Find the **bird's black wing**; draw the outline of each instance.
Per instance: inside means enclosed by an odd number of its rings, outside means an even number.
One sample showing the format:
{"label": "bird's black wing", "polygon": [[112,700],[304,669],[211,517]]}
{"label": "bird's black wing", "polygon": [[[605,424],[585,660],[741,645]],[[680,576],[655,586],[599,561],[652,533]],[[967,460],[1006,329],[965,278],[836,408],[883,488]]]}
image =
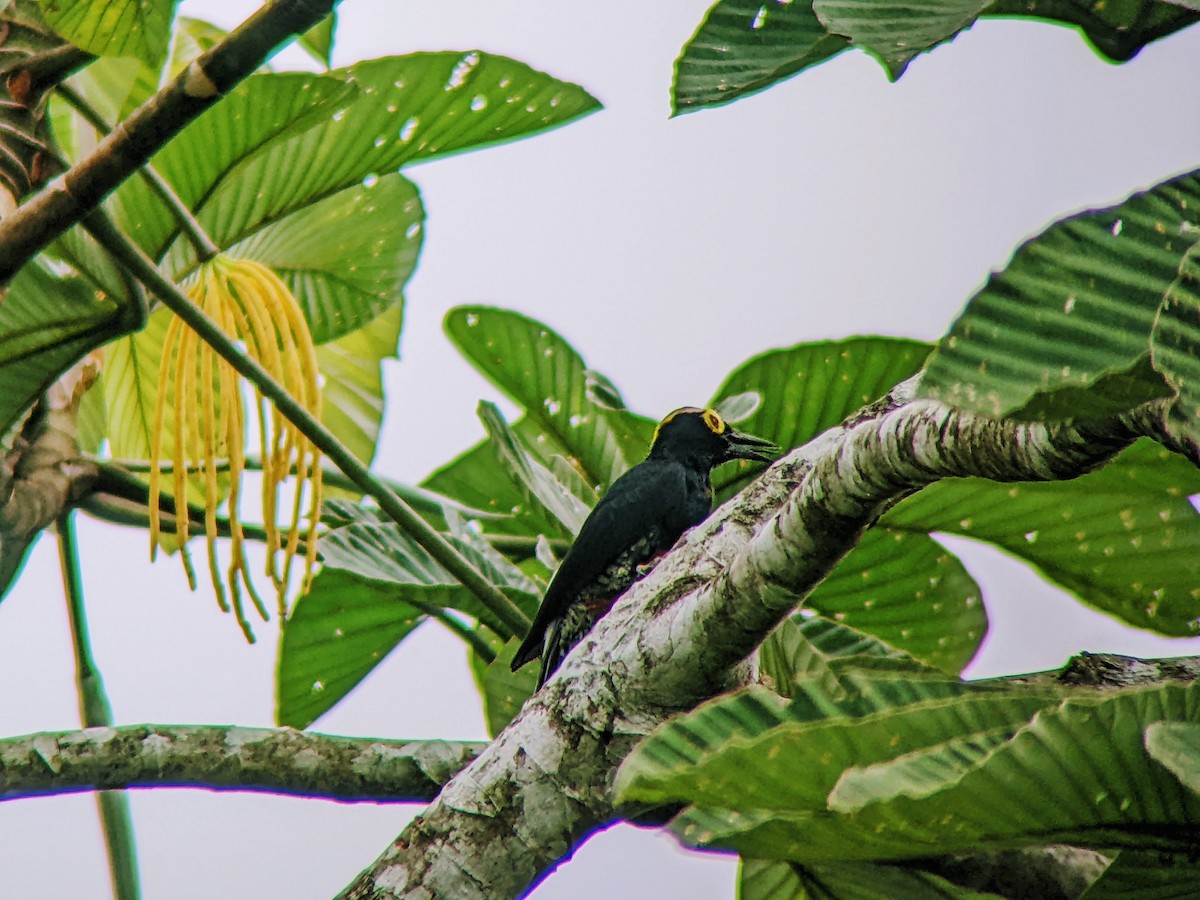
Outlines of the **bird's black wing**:
{"label": "bird's black wing", "polygon": [[[513,671],[541,654],[546,630],[550,623],[563,615],[582,589],[603,575],[619,556],[643,535],[656,528],[662,534],[679,516],[678,508],[685,502],[686,486],[682,467],[648,459],[618,478],[588,516],[550,583],[531,628],[512,662]],[[676,528],[671,543],[687,525]]]}

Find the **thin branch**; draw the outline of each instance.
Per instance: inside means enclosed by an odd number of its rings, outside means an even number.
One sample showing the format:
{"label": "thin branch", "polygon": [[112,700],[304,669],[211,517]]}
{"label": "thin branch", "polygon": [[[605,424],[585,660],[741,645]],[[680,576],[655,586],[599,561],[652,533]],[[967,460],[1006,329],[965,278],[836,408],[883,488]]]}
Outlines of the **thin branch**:
{"label": "thin branch", "polygon": [[[78,548],[72,512],[65,512],[57,521],[61,566],[77,669],[77,686],[82,720],[85,728],[111,725],[112,713],[101,675],[92,655],[83,595],[83,583],[79,569]],[[128,796],[122,793],[100,792],[96,799],[109,861],[109,867],[114,897],[118,900],[137,900],[141,895],[138,870],[136,844]]]}
{"label": "thin branch", "polygon": [[530,623],[524,613],[481,573],[451,544],[393,491],[384,484],[321,423],[314,418],[255,361],[240,351],[216,324],[181,292],[145,255],[103,216],[90,216],[85,224],[90,234],[145,285],[147,289],[176,314],[240,374],[248,380],[360,489],[379,503],[381,509],[417,541],[444,568],[469,590],[513,635],[525,633]]}
{"label": "thin branch", "polygon": [[354,802],[417,802],[429,800],[449,777],[478,755],[483,745],[473,742],[409,741],[337,737],[293,730],[228,726],[179,726],[139,725],[30,735],[0,741],[0,799],[135,787],[196,787],[212,790],[265,791],[278,794]]}
{"label": "thin branch", "polygon": [[449,782],[438,797],[343,894],[351,898],[429,897],[507,898],[520,894],[551,870],[582,838],[618,816],[610,791],[617,767],[638,739],[675,712],[687,709],[744,678],[740,663],[858,541],[865,530],[895,501],[944,476],[981,476],[1003,481],[1064,479],[1080,475],[1104,463],[1141,433],[1160,438],[1162,409],[1150,406],[1110,421],[1072,426],[986,419],[914,397],[916,380],[910,380],[850,420],[786,456],[682,540],[647,577],[635,584],[572,652],[549,682],[471,765]]}
{"label": "thin branch", "polygon": [[162,145],[222,97],[232,87],[259,68],[276,47],[293,35],[306,31],[331,12],[337,0],[270,0],[224,39],[188,65],[173,81],[144,103],[90,154],[0,222],[0,283],[7,283],[26,262],[64,231],[83,220],[112,190],[139,168]]}
{"label": "thin branch", "polygon": [[[184,234],[194,246],[199,262],[203,263],[217,256],[221,249],[204,230],[192,212],[169,184],[152,165],[146,164],[137,170],[151,190],[172,213]],[[63,84],[58,87],[58,93],[90,124],[102,135],[109,135],[115,130],[86,99],[69,85]]]}

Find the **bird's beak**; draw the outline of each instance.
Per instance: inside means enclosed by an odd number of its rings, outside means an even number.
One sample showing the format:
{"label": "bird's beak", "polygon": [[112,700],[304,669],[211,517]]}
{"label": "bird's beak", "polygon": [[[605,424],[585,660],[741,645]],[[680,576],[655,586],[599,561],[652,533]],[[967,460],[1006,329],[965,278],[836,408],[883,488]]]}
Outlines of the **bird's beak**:
{"label": "bird's beak", "polygon": [[723,436],[726,441],[725,460],[744,459],[766,462],[774,461],[780,454],[780,448],[772,442],[755,436],[728,429]]}

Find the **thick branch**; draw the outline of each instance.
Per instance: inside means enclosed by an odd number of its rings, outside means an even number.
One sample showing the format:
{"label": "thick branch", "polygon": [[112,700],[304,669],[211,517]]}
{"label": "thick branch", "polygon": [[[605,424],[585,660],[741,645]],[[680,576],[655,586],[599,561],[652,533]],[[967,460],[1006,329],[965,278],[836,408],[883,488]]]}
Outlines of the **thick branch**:
{"label": "thick branch", "polygon": [[55,734],[38,734],[0,741],[0,799],[132,787],[200,787],[212,790],[248,790],[349,801],[425,802],[437,793],[442,784],[477,755],[484,745],[470,742],[405,741],[336,737],[292,730],[231,727],[138,725],[117,728],[101,727]]}
{"label": "thick branch", "polygon": [[163,144],[218,100],[236,84],[259,68],[276,47],[293,35],[304,32],[330,13],[337,0],[271,0],[218,44],[188,65],[175,79],[136,110],[88,156],[0,222],[0,283],[7,283],[24,264],[59,235],[82,220],[111,191],[145,163]]}
{"label": "thick branch", "polygon": [[617,766],[637,740],[673,712],[689,708],[731,683],[735,668],[857,542],[863,532],[895,501],[941,477],[977,475],[1004,481],[1066,479],[1100,466],[1141,433],[1159,437],[1160,411],[1153,409],[1089,428],[984,419],[914,396],[915,380],[908,381],[878,403],[775,464],[760,479],[692,531],[645,579],[635,585],[567,658],[557,674],[472,765],[449,782],[434,803],[346,890],[347,897],[403,897],[508,898],[519,894],[556,864],[584,835],[615,818],[610,789]]}

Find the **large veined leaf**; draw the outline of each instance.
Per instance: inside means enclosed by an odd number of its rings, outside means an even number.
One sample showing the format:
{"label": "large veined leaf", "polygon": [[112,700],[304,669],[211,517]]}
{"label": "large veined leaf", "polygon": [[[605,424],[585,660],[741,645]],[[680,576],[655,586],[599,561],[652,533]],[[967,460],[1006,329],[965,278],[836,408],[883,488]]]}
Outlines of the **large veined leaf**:
{"label": "large veined leaf", "polygon": [[[309,592],[298,599],[283,630],[277,671],[276,720],[279,725],[304,729],[349,693],[394,647],[426,618],[420,610],[404,602],[394,585],[362,579],[345,570],[331,569],[318,573]],[[452,590],[444,586],[426,587],[422,595],[436,604],[436,593]]]}
{"label": "large veined leaf", "polygon": [[1191,900],[1200,894],[1200,866],[1186,854],[1169,855],[1163,853],[1141,852],[1122,850],[1097,880],[1080,895],[1080,900]]}
{"label": "large veined leaf", "polygon": [[1186,438],[1193,447],[1200,447],[1200,363],[1196,362],[1200,354],[1200,267],[1193,252],[1185,255],[1178,276],[1168,289],[1159,310],[1151,337],[1151,358],[1155,369],[1161,373],[1177,394],[1168,423],[1171,432]]}
{"label": "large veined leaf", "polygon": [[[322,567],[309,593],[299,599],[283,630],[277,674],[278,722],[303,728],[337,703],[378,665],[425,617],[441,615],[441,610],[458,609],[488,624],[501,635],[508,631],[460,584],[394,523],[378,521],[369,511],[338,502],[333,511],[349,523],[333,529],[321,539]],[[454,524],[451,540],[485,576],[528,610],[535,604],[536,587],[520,571],[485,545],[471,539],[449,510],[446,517]]]}
{"label": "large veined leaf", "polygon": [[[285,140],[274,140],[264,151],[226,162],[210,177],[193,176],[194,187],[184,197],[199,199],[197,215],[209,234],[222,246],[242,240],[266,223],[276,221],[305,206],[376,176],[381,177],[404,165],[530,134],[566,122],[598,107],[597,102],[577,86],[553,78],[514,61],[484,53],[418,53],[364,62],[323,75],[358,89],[355,95],[331,110],[324,108],[319,126]],[[191,157],[205,157],[204,132],[176,150],[167,178],[174,184],[176,170]],[[191,266],[192,250],[182,242],[170,257],[172,270],[181,271]],[[171,238],[174,229],[158,236]]]}
{"label": "large veined leaf", "polygon": [[860,543],[803,602],[807,606],[838,622],[870,634],[932,666],[953,673],[959,673],[974,656],[987,632],[988,622],[979,587],[955,556],[927,535],[907,534],[898,530],[876,527],[867,532]]}
{"label": "large veined leaf", "polygon": [[494,637],[491,642],[496,648],[496,658],[487,664],[474,652],[471,656],[472,670],[483,701],[486,725],[489,735],[494,736],[506,727],[537,688],[538,666],[528,665],[513,673],[510,667],[519,645],[517,640],[513,639],[502,645]]}
{"label": "large veined leaf", "polygon": [[1049,418],[1102,417],[1171,392],[1148,363],[1152,330],[1161,300],[1176,278],[1183,259],[1197,241],[1196,211],[1200,206],[1200,174],[1193,172],[1136,194],[1116,207],[1074,215],[1053,225],[1021,246],[1003,272],[993,275],[969,303],[935,351],[921,384],[924,394],[983,414]]}
{"label": "large veined leaf", "polygon": [[1146,729],[1144,741],[1147,752],[1173,774],[1180,782],[1194,793],[1200,795],[1200,759],[1197,755],[1197,750],[1200,746],[1200,724],[1192,722],[1155,722]]}
{"label": "large veined leaf", "polygon": [[82,279],[53,271],[39,260],[24,266],[11,283],[0,307],[0,433],[7,431],[36,398],[65,370],[90,350],[120,331],[123,311],[112,299],[98,296]]}
{"label": "large veined leaf", "polygon": [[1097,51],[1112,61],[1127,61],[1148,43],[1186,27],[1200,18],[1193,3],[1156,0],[1131,0],[1101,5],[1080,0],[936,0],[923,3],[882,3],[877,0],[809,0],[797,3],[763,2],[759,0],[719,0],[709,10],[705,18],[678,58],[671,100],[676,113],[715,106],[752,94],[820,63],[854,44],[880,58],[891,78],[897,79],[914,57],[951,38],[981,17],[996,16],[1038,19],[1076,27]]}
{"label": "large veined leaf", "polygon": [[890,3],[865,4],[856,0],[813,0],[812,9],[823,25],[832,33],[845,36],[856,46],[869,50],[882,62],[893,80],[898,79],[913,58],[970,26],[989,5],[990,0],[934,0],[920,4]]}
{"label": "large veined leaf", "polygon": [[[931,348],[927,343],[902,339],[865,337],[836,341],[806,343],[767,352],[751,358],[728,375],[709,404],[715,407],[726,398],[750,391],[762,398],[758,408],[738,426],[749,432],[771,440],[786,449],[802,445],[918,371]],[[742,483],[743,471],[729,467],[718,470],[713,485],[722,496]]]}
{"label": "large veined leaf", "polygon": [[874,637],[833,620],[805,613],[795,615],[783,621],[762,644],[759,655],[759,681],[784,697],[792,697],[799,682],[815,682],[830,696],[841,696],[844,689],[830,664],[831,659],[852,656],[870,656],[909,659],[907,655]]}
{"label": "large veined leaf", "polygon": [[[421,482],[421,487],[468,506],[494,514],[494,518],[482,523],[485,531],[533,538],[540,534],[555,535],[561,527],[540,504],[534,502],[509,478],[489,440],[483,440],[434,472]],[[526,447],[540,432],[536,423],[523,418],[512,425],[512,430],[521,437]]]}
{"label": "large veined leaf", "polygon": [[272,268],[286,282],[299,302],[318,346],[360,328],[386,309],[402,302],[402,288],[414,271],[422,244],[424,212],[416,186],[400,174],[394,173],[353,186],[303,208],[275,223],[270,223],[230,249],[230,255],[254,259]]}
{"label": "large veined leaf", "polygon": [[1002,484],[979,479],[951,479],[934,484],[896,506],[882,520],[889,527],[952,533],[990,542],[1031,563],[1047,578],[1069,590],[1087,604],[1135,626],[1174,636],[1194,635],[1200,621],[1200,516],[1186,497],[1200,489],[1200,473],[1182,458],[1149,441],[1140,441],[1103,469],[1067,482]]}
{"label": "large veined leaf", "polygon": [[590,510],[588,505],[576,495],[546,467],[525,450],[495,405],[481,400],[479,414],[498,458],[511,479],[536,503],[540,505],[558,521],[568,535],[577,534]]}
{"label": "large veined leaf", "polygon": [[[830,725],[856,734],[851,751],[859,760],[846,759],[833,741],[807,746],[808,759],[796,734],[781,742],[790,725],[775,729],[747,747],[731,741],[704,759],[704,789],[669,790],[675,800],[698,799],[671,826],[689,842],[727,847],[758,857],[816,861],[844,859],[898,859],[966,851],[979,852],[1025,844],[1067,843],[1101,848],[1144,845],[1149,834],[1158,848],[1180,850],[1192,844],[1200,800],[1146,753],[1142,731],[1156,722],[1193,722],[1200,709],[1200,689],[1193,685],[1166,685],[1099,695],[1079,695],[1038,711],[1025,706],[1029,722],[1020,725],[1021,706],[1034,698],[1015,692],[991,697],[997,715],[979,715],[988,704],[983,697],[964,697],[927,708],[928,718],[917,707]],[[726,765],[739,765],[743,783],[735,786],[727,776]],[[837,792],[845,777],[858,779],[855,793]],[[826,751],[841,765],[836,773],[825,769]],[[1013,736],[1000,741],[995,735],[1016,725]],[[863,776],[879,766],[878,778]]]}
{"label": "large veined leaf", "polygon": [[455,307],[445,318],[446,333],[469,361],[484,375],[526,410],[526,417],[541,430],[535,444],[550,444],[539,449],[545,459],[559,453],[579,468],[592,488],[604,488],[638,459],[628,459],[622,447],[630,438],[625,425],[627,414],[597,405],[588,395],[588,371],[580,357],[565,340],[543,324],[516,313],[488,307]]}
{"label": "large veined leaf", "polygon": [[781,861],[747,859],[742,862],[738,895],[739,900],[809,900],[813,898],[828,898],[832,900],[878,900],[885,897],[889,900],[972,900],[999,899],[998,895],[975,892],[951,883],[933,874],[914,869],[860,862],[807,865]]}
{"label": "large veined leaf", "polygon": [[719,0],[709,10],[697,31],[685,46],[676,63],[672,93],[673,111],[679,113],[730,102],[768,87],[832,56],[849,46],[847,38],[828,33],[814,13],[811,2],[787,3],[764,3],[759,0]]}
{"label": "large veined leaf", "polygon": [[[654,803],[678,801],[729,808],[800,809],[823,803],[845,769],[857,762],[876,761],[972,733],[1018,726],[1054,699],[1048,692],[1030,692],[1012,697],[1000,691],[910,670],[900,680],[894,672],[871,673],[833,664],[842,686],[838,694],[829,694],[823,680],[800,682],[794,699],[787,705],[763,689],[754,688],[715,699],[662,725],[637,747],[618,772],[617,789],[620,799]],[[737,778],[737,766],[750,764],[755,777],[745,768]]]}
{"label": "large veined leaf", "polygon": [[75,0],[39,0],[46,21],[56,32],[81,48],[95,55],[134,56],[154,68],[161,62],[167,47],[176,0],[107,0],[101,3],[79,2]]}
{"label": "large veined leaf", "polygon": [[323,381],[322,422],[336,434],[341,442],[363,462],[369,464],[374,459],[384,408],[383,384],[381,367],[384,359],[395,358],[403,317],[403,306],[397,304],[360,329],[317,347],[316,354]]}
{"label": "large veined leaf", "polygon": [[[355,97],[356,88],[341,78],[303,73],[259,74],[246,79],[184,129],[151,158],[150,164],[165,178],[182,201],[194,211],[202,210],[222,182],[235,177],[236,170],[276,142],[283,142],[326,121]],[[114,195],[116,216],[123,229],[152,257],[159,258],[178,231],[178,222],[141,179],[133,178],[124,183]],[[206,232],[223,247],[247,235],[228,233],[206,221]],[[276,173],[281,180],[288,176],[287,172]]]}
{"label": "large veined leaf", "polygon": [[[119,459],[146,460],[150,458],[154,428],[155,409],[159,387],[158,375],[162,357],[162,347],[172,315],[167,309],[160,309],[149,316],[147,324],[141,331],[117,341],[107,347],[103,383],[107,420],[106,428],[112,456]],[[170,436],[164,433],[163,440],[167,441]]]}

